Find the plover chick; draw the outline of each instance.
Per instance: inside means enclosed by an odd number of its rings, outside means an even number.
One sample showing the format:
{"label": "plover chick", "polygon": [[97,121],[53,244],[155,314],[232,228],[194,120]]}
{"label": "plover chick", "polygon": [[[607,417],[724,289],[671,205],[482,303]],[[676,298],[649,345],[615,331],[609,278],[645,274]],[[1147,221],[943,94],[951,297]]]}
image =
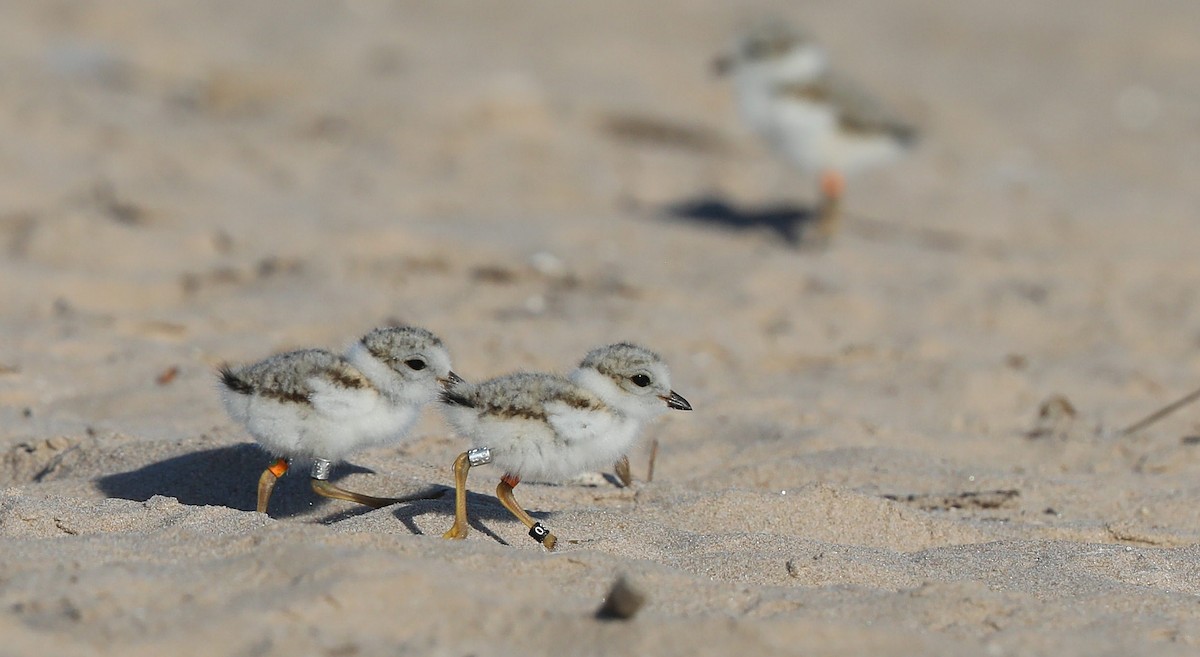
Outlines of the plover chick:
{"label": "plover chick", "polygon": [[715,61],[716,72],[732,76],[739,112],[743,120],[766,141],[772,150],[806,174],[819,176],[821,195],[815,225],[817,240],[826,241],[836,232],[847,175],[896,159],[915,142],[916,131],[854,83],[830,68],[826,51],[806,35],[783,23],[773,22],[752,30],[736,41],[734,47]]}
{"label": "plover chick", "polygon": [[449,355],[441,340],[427,330],[413,327],[378,328],[365,335],[341,356],[318,348],[281,353],[254,364],[236,368],[225,366],[220,369],[220,394],[229,416],[243,426],[268,451],[279,458],[261,474],[258,487],[257,511],[265,513],[276,480],[288,471],[290,460],[312,459],[311,488],[322,496],[355,502],[377,508],[397,502],[430,497],[429,493],[403,498],[379,498],[348,491],[328,481],[333,464],[360,449],[392,443],[405,437],[425,404],[436,399],[446,383],[461,380],[451,371]]}
{"label": "plover chick", "polygon": [[496,489],[500,502],[530,529],[530,536],[552,550],[557,540],[541,523],[535,521],[515,500],[512,489],[524,478],[540,481],[558,481],[623,460],[644,423],[668,409],[691,410],[690,404],[670,387],[669,367],[657,354],[636,345],[622,343],[594,349],[568,377],[545,373],[517,373],[476,384],[455,381],[442,395],[443,408],[449,423],[473,445],[455,460],[456,509],[454,524],[443,538],[460,539],[467,537],[466,480],[470,467],[494,462],[504,473]]}

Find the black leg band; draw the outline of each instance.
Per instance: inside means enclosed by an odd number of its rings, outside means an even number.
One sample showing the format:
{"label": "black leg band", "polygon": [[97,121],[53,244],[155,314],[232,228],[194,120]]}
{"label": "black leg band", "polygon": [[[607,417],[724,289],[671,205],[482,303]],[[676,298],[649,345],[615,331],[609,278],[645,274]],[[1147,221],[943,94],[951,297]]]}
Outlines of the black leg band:
{"label": "black leg band", "polygon": [[544,544],[545,540],[550,534],[549,530],[539,522],[537,522],[529,529],[529,536],[538,542]]}

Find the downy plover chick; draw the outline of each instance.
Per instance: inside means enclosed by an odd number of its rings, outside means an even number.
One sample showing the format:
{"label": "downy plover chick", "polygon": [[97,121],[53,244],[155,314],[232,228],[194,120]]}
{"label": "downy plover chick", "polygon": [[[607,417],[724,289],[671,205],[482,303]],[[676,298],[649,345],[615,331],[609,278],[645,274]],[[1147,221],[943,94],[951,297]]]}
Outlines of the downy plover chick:
{"label": "downy plover chick", "polygon": [[836,232],[847,175],[897,158],[915,142],[916,131],[851,81],[830,68],[826,50],[805,35],[780,22],[763,25],[738,39],[732,49],[715,60],[717,74],[731,75],[741,118],[780,156],[808,175],[819,175],[821,195],[815,225],[817,240],[827,240]]}
{"label": "downy plover chick", "polygon": [[378,328],[365,335],[342,355],[318,349],[300,350],[276,355],[254,364],[236,368],[225,366],[220,369],[220,392],[226,411],[268,451],[279,458],[261,474],[258,487],[257,511],[265,513],[276,480],[288,471],[290,460],[312,459],[311,487],[319,495],[360,503],[375,508],[429,496],[424,494],[406,498],[378,498],[345,490],[328,481],[333,464],[360,449],[392,443],[403,438],[416,421],[423,405],[436,399],[446,384],[460,380],[451,370],[449,355],[441,340],[427,330],[413,327]]}
{"label": "downy plover chick", "polygon": [[540,481],[558,481],[615,463],[626,456],[644,423],[668,409],[691,410],[690,404],[671,388],[668,366],[658,355],[642,347],[624,343],[593,349],[568,377],[545,373],[517,373],[480,383],[454,382],[442,393],[443,408],[448,421],[473,447],[455,460],[456,510],[454,524],[443,538],[460,539],[467,537],[466,480],[470,467],[494,462],[504,473],[496,490],[500,502],[529,528],[531,537],[553,550],[557,539],[540,523],[535,521],[515,500],[512,490],[523,478]]}

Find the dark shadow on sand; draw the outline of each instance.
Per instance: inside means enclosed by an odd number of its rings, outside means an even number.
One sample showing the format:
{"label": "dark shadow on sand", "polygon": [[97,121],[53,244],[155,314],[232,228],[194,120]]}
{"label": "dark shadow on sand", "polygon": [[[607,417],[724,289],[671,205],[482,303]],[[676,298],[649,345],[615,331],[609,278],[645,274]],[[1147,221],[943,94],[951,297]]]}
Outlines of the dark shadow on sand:
{"label": "dark shadow on sand", "polygon": [[696,224],[737,231],[752,230],[768,230],[790,246],[795,247],[802,245],[805,228],[816,219],[816,214],[812,208],[786,204],[757,207],[740,207],[719,196],[713,195],[683,200],[664,207],[664,214],[671,219],[688,221]]}
{"label": "dark shadow on sand", "polygon": [[[519,520],[506,509],[495,496],[467,491],[468,520],[471,530],[480,532],[503,545],[510,544],[480,521],[485,520],[491,522],[510,522],[520,524]],[[445,495],[435,500],[422,500],[393,506],[395,517],[413,533],[419,535],[424,534],[416,524],[414,518],[421,515],[433,513],[445,517],[445,528],[435,534],[438,536],[453,525],[455,497],[453,490],[449,488]],[[549,512],[526,509],[532,517],[542,521],[549,516]],[[520,490],[516,494],[520,503]]]}
{"label": "dark shadow on sand", "polygon": [[[144,501],[156,495],[174,497],[183,504],[223,506],[246,511],[255,511],[259,476],[273,460],[254,443],[243,443],[175,456],[131,471],[104,476],[96,480],[97,487],[108,497]],[[314,493],[310,487],[307,464],[299,464],[277,482],[270,502],[270,516],[277,518],[290,517],[328,504],[332,501]],[[374,473],[370,469],[346,463],[335,465],[332,481],[337,481],[352,473]],[[358,508],[349,510],[351,515],[372,510],[352,503],[338,503]],[[396,491],[397,496],[417,491]]]}

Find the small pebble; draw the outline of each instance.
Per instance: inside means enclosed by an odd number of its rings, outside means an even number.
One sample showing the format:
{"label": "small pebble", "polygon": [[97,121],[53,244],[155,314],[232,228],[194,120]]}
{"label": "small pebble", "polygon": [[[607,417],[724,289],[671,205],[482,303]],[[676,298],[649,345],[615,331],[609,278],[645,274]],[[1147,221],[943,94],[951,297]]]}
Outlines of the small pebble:
{"label": "small pebble", "polygon": [[620,576],[611,587],[601,607],[596,611],[596,617],[605,620],[627,620],[633,618],[645,603],[646,595],[630,584],[624,576]]}
{"label": "small pebble", "polygon": [[561,259],[553,254],[544,251],[533,254],[529,260],[530,266],[541,275],[554,278],[563,276],[566,272],[566,265]]}

